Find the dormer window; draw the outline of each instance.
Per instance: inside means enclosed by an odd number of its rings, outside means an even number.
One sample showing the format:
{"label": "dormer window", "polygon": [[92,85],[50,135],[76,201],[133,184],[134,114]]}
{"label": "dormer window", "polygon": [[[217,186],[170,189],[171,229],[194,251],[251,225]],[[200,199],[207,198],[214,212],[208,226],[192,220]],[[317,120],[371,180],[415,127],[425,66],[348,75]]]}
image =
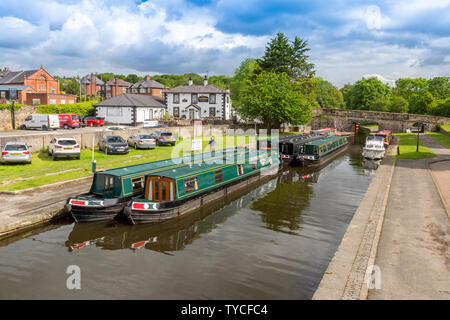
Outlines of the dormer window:
{"label": "dormer window", "polygon": [[216,95],[214,94],[210,94],[209,97],[209,103],[212,104],[216,104]]}
{"label": "dormer window", "polygon": [[192,104],[196,104],[198,103],[197,94],[193,93],[192,95],[191,93],[191,102]]}

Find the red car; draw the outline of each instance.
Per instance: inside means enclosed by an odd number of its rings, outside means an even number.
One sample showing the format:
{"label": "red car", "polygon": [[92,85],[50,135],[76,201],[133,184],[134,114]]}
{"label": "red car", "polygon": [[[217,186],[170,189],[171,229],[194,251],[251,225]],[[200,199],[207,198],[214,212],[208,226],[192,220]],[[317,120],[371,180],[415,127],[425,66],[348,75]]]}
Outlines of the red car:
{"label": "red car", "polygon": [[79,116],[75,114],[58,114],[59,121],[60,123],[60,127],[65,129],[72,128],[72,129],[81,127],[81,122],[80,124]]}
{"label": "red car", "polygon": [[99,117],[85,117],[84,120],[85,125],[91,127],[105,126],[104,125],[104,119]]}

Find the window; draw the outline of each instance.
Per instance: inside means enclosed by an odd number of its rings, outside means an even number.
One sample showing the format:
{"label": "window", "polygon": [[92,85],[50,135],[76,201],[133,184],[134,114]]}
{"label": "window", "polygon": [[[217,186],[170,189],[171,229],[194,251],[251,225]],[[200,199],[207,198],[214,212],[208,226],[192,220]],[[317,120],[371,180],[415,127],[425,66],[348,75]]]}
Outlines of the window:
{"label": "window", "polygon": [[159,196],[159,181],[155,181],[155,200],[159,200],[160,199]]}
{"label": "window", "polygon": [[227,105],[229,102],[229,97],[228,94],[226,99]]}
{"label": "window", "polygon": [[27,117],[26,116],[25,121],[31,121],[32,120],[32,116],[31,115]]}
{"label": "window", "polygon": [[55,94],[55,88],[51,88],[51,93],[54,94]]}
{"label": "window", "polygon": [[223,181],[223,175],[222,170],[218,170],[214,172],[215,182],[215,183],[219,183]]}
{"label": "window", "polygon": [[210,117],[214,117],[216,113],[216,108],[212,107],[210,107],[209,110],[209,115]]}
{"label": "window", "polygon": [[173,107],[173,116],[175,117],[179,117],[179,107]]}
{"label": "window", "polygon": [[237,172],[238,176],[241,175],[245,174],[244,173],[244,171],[243,164],[238,164],[237,167]]}
{"label": "window", "polygon": [[252,164],[252,170],[256,170],[258,168],[257,163],[253,163],[255,164]]}
{"label": "window", "polygon": [[5,91],[1,91],[0,94],[0,98],[5,98],[6,96],[6,92]]}
{"label": "window", "polygon": [[189,193],[198,190],[198,181],[197,177],[192,178],[184,179],[184,183],[185,193]]}
{"label": "window", "polygon": [[120,108],[116,108],[110,107],[108,108],[107,109],[107,116],[111,116],[118,117],[122,116],[122,109]]}
{"label": "window", "polygon": [[140,93],[146,93],[146,89],[145,88],[141,88],[139,89]]}
{"label": "window", "polygon": [[212,104],[216,104],[216,95],[214,94],[210,94],[209,97],[209,103]]}
{"label": "window", "polygon": [[65,104],[66,103],[65,100],[61,100],[61,104]]}
{"label": "window", "polygon": [[105,177],[105,184],[104,188],[105,192],[111,192],[113,191],[114,183],[114,178],[112,177]]}
{"label": "window", "polygon": [[174,104],[178,104],[180,103],[179,100],[179,94],[177,93],[178,94],[173,94],[173,102]]}
{"label": "window", "polygon": [[49,100],[50,104],[56,104],[56,99],[51,99]]}
{"label": "window", "polygon": [[140,190],[144,188],[144,177],[139,177],[131,180],[132,184],[132,188],[134,192],[135,191]]}
{"label": "window", "polygon": [[161,182],[162,186],[162,190],[161,191],[162,195],[162,199],[163,201],[166,200],[167,192],[167,185],[166,187],[167,183],[165,182]]}
{"label": "window", "polygon": [[32,99],[32,104],[35,105],[39,105],[40,103],[40,99]]}
{"label": "window", "polygon": [[192,104],[196,104],[198,103],[197,94],[193,93],[192,95],[191,93],[191,102]]}

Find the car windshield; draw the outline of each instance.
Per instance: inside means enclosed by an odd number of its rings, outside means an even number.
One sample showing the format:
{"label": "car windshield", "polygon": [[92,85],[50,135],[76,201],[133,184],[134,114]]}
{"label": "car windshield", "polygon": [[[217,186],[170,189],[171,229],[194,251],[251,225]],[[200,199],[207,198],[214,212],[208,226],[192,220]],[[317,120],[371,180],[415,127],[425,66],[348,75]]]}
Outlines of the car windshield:
{"label": "car windshield", "polygon": [[163,132],[159,135],[164,136],[170,136],[173,134],[169,132]]}
{"label": "car windshield", "polygon": [[6,145],[4,150],[7,151],[26,151],[27,149],[25,145]]}
{"label": "car windshield", "polygon": [[64,145],[68,146],[72,145],[76,145],[78,143],[74,140],[59,140],[56,142],[60,145]]}
{"label": "car windshield", "polygon": [[142,139],[150,139],[153,137],[149,135],[139,135],[139,138]]}
{"label": "car windshield", "polygon": [[117,136],[112,136],[114,137],[109,137],[107,138],[107,142],[112,143],[124,142],[124,141],[121,137]]}

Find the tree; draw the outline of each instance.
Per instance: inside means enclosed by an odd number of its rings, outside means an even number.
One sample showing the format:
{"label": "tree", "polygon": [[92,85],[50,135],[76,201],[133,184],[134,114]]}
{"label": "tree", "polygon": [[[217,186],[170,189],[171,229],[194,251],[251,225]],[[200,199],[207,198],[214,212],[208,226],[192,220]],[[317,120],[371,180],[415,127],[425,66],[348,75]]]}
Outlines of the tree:
{"label": "tree", "polygon": [[102,81],[106,82],[112,80],[114,78],[114,74],[112,73],[103,73],[102,76]]}
{"label": "tree", "polygon": [[392,94],[390,86],[384,84],[379,80],[375,76],[367,79],[363,78],[355,83],[354,85],[347,89],[344,95],[345,102],[347,107],[351,109],[369,110],[371,105],[374,101],[378,99],[382,99],[389,100]]}
{"label": "tree", "polygon": [[74,79],[68,79],[64,81],[63,91],[68,94],[80,95],[80,84]]}
{"label": "tree", "polygon": [[450,117],[450,97],[444,100],[435,100],[430,106],[428,112],[432,115],[444,117]]}
{"label": "tree", "polygon": [[389,111],[389,101],[384,97],[380,97],[371,101],[370,105],[369,106],[369,110],[374,111],[378,111],[385,112]]}
{"label": "tree", "polygon": [[450,98],[450,77],[436,77],[429,80],[428,79],[429,91],[436,99],[445,99]]}
{"label": "tree", "polygon": [[408,102],[407,100],[402,97],[398,96],[393,96],[389,106],[389,110],[390,112],[399,113],[407,113],[409,109]]}
{"label": "tree", "polygon": [[266,48],[264,55],[261,59],[257,59],[257,62],[263,71],[271,71],[277,73],[286,73],[291,79],[310,78],[314,77],[314,64],[310,63],[307,61],[309,57],[306,53],[310,50],[307,46],[308,45],[307,41],[298,37],[294,37],[294,41],[290,42],[288,38],[280,31],[275,38],[271,39]]}
{"label": "tree", "polygon": [[256,59],[249,58],[240,63],[239,67],[235,71],[234,76],[230,84],[230,88],[231,96],[233,103],[236,106],[241,104],[241,91],[245,84],[246,78],[247,80],[254,69],[256,63]]}
{"label": "tree", "polygon": [[300,92],[297,83],[291,80],[286,73],[277,73],[269,71],[262,71],[253,77],[248,79],[241,93],[242,105],[236,108],[243,118],[252,119],[260,119],[268,129],[279,128],[282,123],[299,124],[306,124],[311,118],[311,104],[303,96]]}
{"label": "tree", "polygon": [[129,74],[126,78],[125,80],[128,82],[132,83],[136,83],[144,79],[142,78],[144,77],[140,77],[135,74]]}
{"label": "tree", "polygon": [[329,82],[324,80],[321,78],[314,78],[315,82],[317,83],[316,88],[316,100],[321,108],[343,108],[344,105],[343,96],[341,92]]}

